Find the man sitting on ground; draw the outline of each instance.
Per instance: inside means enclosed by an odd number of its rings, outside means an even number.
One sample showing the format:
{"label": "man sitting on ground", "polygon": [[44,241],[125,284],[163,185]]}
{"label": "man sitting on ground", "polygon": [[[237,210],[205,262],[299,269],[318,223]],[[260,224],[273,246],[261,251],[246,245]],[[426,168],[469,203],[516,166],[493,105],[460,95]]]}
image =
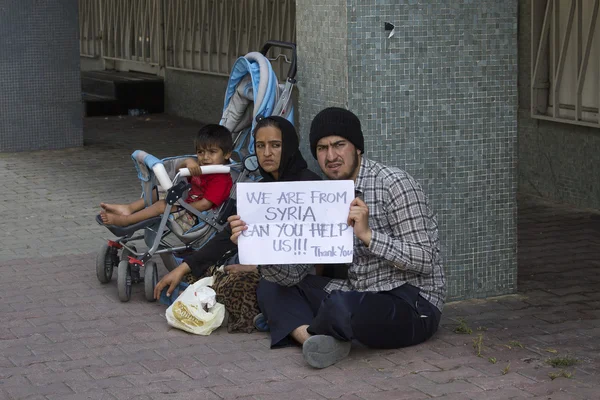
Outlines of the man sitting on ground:
{"label": "man sitting on ground", "polygon": [[[440,252],[437,221],[419,184],[408,174],[400,169],[386,166],[363,156],[364,142],[360,121],[352,112],[339,108],[329,108],[320,112],[313,120],[310,130],[310,148],[325,175],[330,179],[352,179],[358,196],[352,201],[347,221],[354,229],[353,262],[347,266],[347,279],[334,279],[308,274],[311,265],[267,265],[257,267],[262,277],[257,293],[260,308],[268,322],[271,335],[271,348],[291,344],[290,338],[303,345],[304,358],[312,367],[325,368],[349,355],[352,339],[372,348],[398,348],[418,344],[430,338],[437,330],[445,298],[445,281]],[[247,226],[238,215],[230,218],[234,242]]]}

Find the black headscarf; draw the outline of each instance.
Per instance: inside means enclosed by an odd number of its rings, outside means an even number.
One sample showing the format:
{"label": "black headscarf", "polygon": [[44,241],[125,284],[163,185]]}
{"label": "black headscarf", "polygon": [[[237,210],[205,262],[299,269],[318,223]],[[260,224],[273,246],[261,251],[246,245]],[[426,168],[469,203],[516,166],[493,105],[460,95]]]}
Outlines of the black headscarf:
{"label": "black headscarf", "polygon": [[[299,146],[299,138],[293,125],[287,119],[277,116],[263,118],[257,125],[254,133],[262,127],[269,126],[274,126],[280,130],[282,134],[282,145],[281,158],[278,171],[280,178],[276,180],[271,174],[265,171],[259,166],[259,170],[264,182],[285,181],[295,181],[322,180],[319,176],[307,168],[307,164],[300,151]],[[274,124],[268,121],[274,122]]]}

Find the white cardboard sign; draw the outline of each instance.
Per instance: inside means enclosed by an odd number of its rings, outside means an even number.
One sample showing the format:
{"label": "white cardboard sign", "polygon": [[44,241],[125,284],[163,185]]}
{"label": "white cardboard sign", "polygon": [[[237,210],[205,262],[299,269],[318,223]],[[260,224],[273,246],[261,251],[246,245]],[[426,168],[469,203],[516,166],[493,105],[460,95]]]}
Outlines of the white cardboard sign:
{"label": "white cardboard sign", "polygon": [[249,228],[239,237],[238,246],[239,256],[241,264],[303,264],[348,263],[352,261],[353,251],[353,227],[346,225],[351,202],[354,198],[354,182],[350,180],[320,181],[253,183],[237,183],[237,212]]}

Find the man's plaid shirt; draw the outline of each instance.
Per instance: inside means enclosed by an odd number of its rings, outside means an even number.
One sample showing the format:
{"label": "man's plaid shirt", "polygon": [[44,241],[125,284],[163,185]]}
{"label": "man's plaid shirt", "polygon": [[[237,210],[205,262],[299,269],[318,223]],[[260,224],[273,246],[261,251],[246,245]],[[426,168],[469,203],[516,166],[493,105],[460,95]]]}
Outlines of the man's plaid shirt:
{"label": "man's plaid shirt", "polygon": [[[379,291],[388,291],[407,283],[419,288],[421,296],[433,304],[441,311],[443,307],[446,293],[445,280],[440,253],[437,221],[419,184],[407,173],[397,168],[392,168],[368,159],[363,156],[355,187],[369,208],[369,224],[372,230],[372,239],[368,247],[355,237],[353,261],[348,270],[348,279],[332,279],[325,288],[328,293],[334,290]],[[312,265],[267,265],[258,267],[261,274],[267,280],[287,286],[292,286],[304,278],[311,269]]]}

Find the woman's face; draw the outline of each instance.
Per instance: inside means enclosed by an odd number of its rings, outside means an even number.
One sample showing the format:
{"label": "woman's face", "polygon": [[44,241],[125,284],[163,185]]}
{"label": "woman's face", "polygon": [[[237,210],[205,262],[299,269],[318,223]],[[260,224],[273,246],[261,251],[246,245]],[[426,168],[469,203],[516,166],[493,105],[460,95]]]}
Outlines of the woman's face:
{"label": "woman's face", "polygon": [[259,129],[255,135],[255,148],[259,163],[263,170],[271,174],[276,179],[278,179],[278,172],[281,160],[282,144],[282,133],[278,128],[271,126],[267,126]]}

